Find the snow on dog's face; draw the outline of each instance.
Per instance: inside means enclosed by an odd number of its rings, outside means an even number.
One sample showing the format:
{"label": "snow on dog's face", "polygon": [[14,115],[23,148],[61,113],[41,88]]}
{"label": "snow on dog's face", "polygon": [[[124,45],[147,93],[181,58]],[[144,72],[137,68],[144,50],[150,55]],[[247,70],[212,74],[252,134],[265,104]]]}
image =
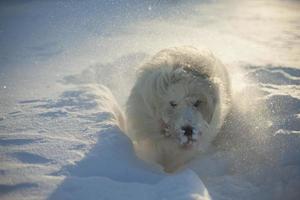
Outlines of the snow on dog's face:
{"label": "snow on dog's face", "polygon": [[188,148],[201,146],[201,144],[206,145],[207,141],[205,141],[209,133],[208,129],[215,109],[216,99],[216,93],[215,88],[208,79],[188,76],[189,77],[175,81],[171,84],[169,86],[163,98],[163,104],[161,110],[162,128],[162,132],[166,137],[166,139],[172,139],[184,148]]}

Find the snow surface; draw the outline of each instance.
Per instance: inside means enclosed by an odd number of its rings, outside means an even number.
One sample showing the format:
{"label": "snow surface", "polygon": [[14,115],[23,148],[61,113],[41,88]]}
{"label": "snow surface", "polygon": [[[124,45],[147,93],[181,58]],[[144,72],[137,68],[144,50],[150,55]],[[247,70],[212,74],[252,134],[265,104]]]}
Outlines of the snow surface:
{"label": "snow surface", "polygon": [[[232,0],[218,1],[204,0],[170,1],[138,0],[118,1],[54,1],[0,1],[0,199],[189,199],[244,200],[300,199],[300,8],[300,1],[242,1]],[[160,49],[180,45],[191,45],[197,47],[208,47],[227,65],[232,79],[234,106],[215,145],[206,155],[201,155],[175,174],[166,174],[157,166],[152,166],[137,158],[132,147],[132,143],[117,126],[118,104],[123,107],[134,80],[136,67]]]}

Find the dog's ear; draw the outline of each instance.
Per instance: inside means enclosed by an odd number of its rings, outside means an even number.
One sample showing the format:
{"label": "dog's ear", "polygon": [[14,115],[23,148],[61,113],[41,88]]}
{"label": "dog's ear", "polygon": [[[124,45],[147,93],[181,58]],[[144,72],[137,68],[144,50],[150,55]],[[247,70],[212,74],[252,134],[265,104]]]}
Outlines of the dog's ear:
{"label": "dog's ear", "polygon": [[216,106],[218,102],[219,98],[218,93],[219,95],[218,89],[213,83],[209,83],[208,88],[207,87],[205,98],[206,96],[206,102],[201,109],[203,113],[202,112],[204,119],[208,122],[206,123],[210,123],[212,119],[215,112]]}
{"label": "dog's ear", "polygon": [[209,100],[205,103],[207,104],[203,106],[202,109],[201,109],[204,120],[209,124],[211,121],[212,120],[215,109],[215,105],[216,105],[214,100],[210,101],[212,100]]}

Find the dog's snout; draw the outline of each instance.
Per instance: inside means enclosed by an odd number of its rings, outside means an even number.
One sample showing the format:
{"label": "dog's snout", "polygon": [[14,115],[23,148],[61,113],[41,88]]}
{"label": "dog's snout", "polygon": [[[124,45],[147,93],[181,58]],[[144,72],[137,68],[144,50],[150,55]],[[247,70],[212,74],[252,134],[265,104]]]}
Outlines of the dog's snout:
{"label": "dog's snout", "polygon": [[184,132],[184,135],[187,136],[192,136],[193,134],[193,127],[189,126],[185,126],[181,128]]}

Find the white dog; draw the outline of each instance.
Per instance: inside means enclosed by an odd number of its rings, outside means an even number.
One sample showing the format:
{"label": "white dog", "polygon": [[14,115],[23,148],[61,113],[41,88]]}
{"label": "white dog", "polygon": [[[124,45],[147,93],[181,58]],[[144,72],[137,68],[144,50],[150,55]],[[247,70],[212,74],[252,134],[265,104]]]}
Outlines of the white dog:
{"label": "white dog", "polygon": [[132,90],[127,103],[127,132],[129,136],[134,142],[137,153],[144,159],[156,162],[162,165],[166,171],[171,172],[175,170],[190,159],[199,152],[205,151],[217,135],[222,125],[230,104],[230,87],[228,75],[224,65],[209,52],[204,50],[200,51],[191,47],[179,47],[163,50],[155,55],[150,61],[142,66],[138,74],[137,80]]}

